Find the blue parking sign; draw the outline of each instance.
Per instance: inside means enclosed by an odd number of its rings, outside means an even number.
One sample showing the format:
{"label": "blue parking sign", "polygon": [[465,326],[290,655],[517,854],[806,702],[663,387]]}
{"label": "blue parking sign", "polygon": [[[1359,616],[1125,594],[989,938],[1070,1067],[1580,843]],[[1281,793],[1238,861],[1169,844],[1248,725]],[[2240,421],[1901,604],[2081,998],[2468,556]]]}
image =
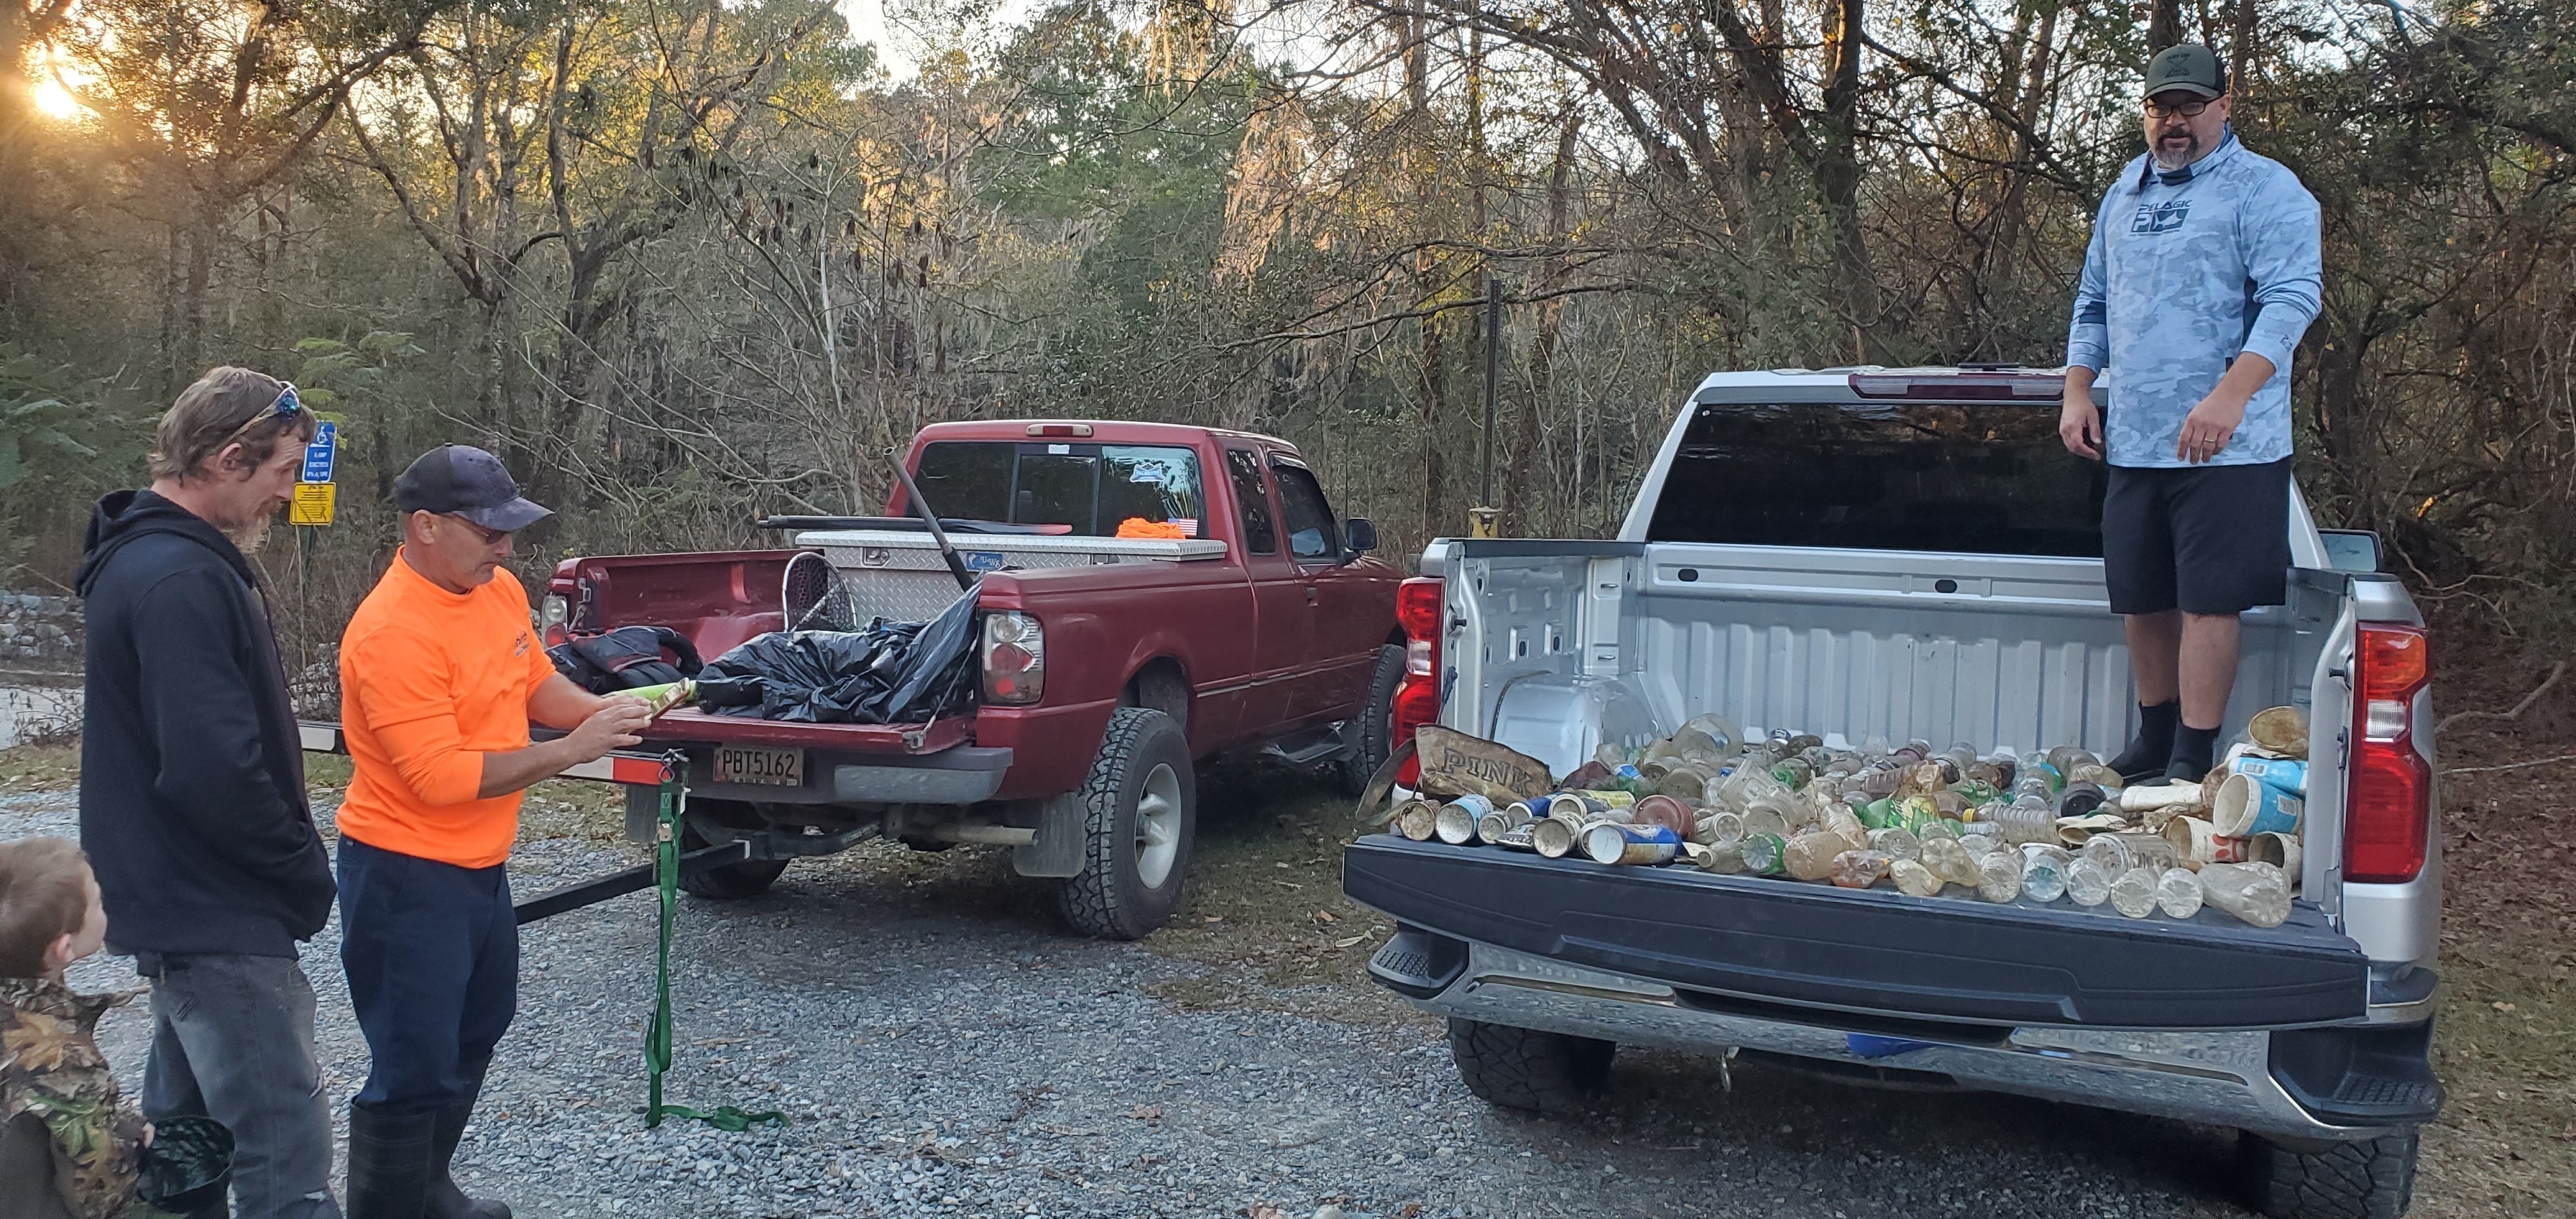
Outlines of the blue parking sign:
{"label": "blue parking sign", "polygon": [[301,481],[308,483],[328,483],[334,481],[336,461],[336,423],[325,421],[320,423],[313,441],[306,446]]}

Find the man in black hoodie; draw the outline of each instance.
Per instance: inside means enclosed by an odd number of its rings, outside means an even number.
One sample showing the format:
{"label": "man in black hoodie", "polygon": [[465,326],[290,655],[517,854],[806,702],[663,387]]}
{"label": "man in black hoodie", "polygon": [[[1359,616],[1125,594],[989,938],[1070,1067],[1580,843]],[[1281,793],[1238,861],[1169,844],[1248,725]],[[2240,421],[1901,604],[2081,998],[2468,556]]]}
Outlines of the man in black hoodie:
{"label": "man in black hoodie", "polygon": [[114,950],[132,954],[151,985],[155,1029],[143,1094],[147,1118],[204,1113],[226,1124],[238,1139],[231,1185],[239,1219],[339,1219],[329,1187],[333,1127],[314,1052],[314,993],[299,964],[297,945],[324,927],[336,892],[330,864],[306,801],[299,736],[256,571],[247,558],[294,487],[303,446],[317,426],[288,384],[244,368],[214,368],[183,392],[158,425],[150,489],[108,494],[94,512],[76,585],[85,602],[87,681],[80,809],[82,834],[110,917]]}

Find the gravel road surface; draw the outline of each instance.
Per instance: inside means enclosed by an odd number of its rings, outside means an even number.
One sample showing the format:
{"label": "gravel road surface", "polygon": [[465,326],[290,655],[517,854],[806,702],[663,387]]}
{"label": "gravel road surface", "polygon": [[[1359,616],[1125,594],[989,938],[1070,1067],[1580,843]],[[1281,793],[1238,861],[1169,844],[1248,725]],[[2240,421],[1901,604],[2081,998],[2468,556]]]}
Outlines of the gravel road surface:
{"label": "gravel road surface", "polygon": [[[651,895],[634,895],[525,928],[520,1014],[458,1162],[468,1188],[509,1198],[524,1216],[1246,1216],[1256,1219],[1481,1216],[2240,1216],[2225,1185],[2230,1136],[2175,1124],[2004,1097],[1864,1089],[1785,1071],[1654,1052],[1623,1052],[1599,1115],[1577,1124],[1491,1110],[1458,1083],[1439,1025],[1353,980],[1384,925],[1339,900],[1328,839],[1300,820],[1324,805],[1292,784],[1217,783],[1202,819],[1201,886],[1175,926],[1144,944],[1099,944],[1066,936],[996,854],[913,856],[892,847],[794,866],[768,897],[724,905],[685,899],[674,956],[680,1060],[669,1082],[673,1102],[785,1111],[790,1123],[734,1135],[682,1120],[644,1130],[641,1037],[653,981]],[[345,1104],[367,1061],[338,973],[336,922],[305,953],[322,999],[322,1051],[332,1092]],[[595,832],[525,841],[512,867],[520,895],[623,865],[637,856]],[[75,831],[70,791],[0,795],[0,838]],[[148,1020],[130,1009],[110,1015],[104,1041],[130,1079],[140,1076]],[[75,973],[83,990],[129,984],[130,962],[97,957]],[[1298,903],[1299,926],[1258,922],[1267,895]]]}

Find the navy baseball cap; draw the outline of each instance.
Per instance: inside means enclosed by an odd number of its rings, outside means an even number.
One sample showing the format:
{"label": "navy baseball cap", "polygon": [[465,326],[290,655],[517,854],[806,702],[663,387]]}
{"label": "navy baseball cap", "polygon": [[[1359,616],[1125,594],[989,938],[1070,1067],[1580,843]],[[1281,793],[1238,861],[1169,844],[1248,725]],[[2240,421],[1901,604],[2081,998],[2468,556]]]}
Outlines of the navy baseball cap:
{"label": "navy baseball cap", "polygon": [[551,510],[525,499],[503,464],[494,455],[475,447],[451,444],[432,449],[414,461],[394,482],[397,505],[404,514],[416,511],[458,515],[487,529],[515,532],[551,514]]}

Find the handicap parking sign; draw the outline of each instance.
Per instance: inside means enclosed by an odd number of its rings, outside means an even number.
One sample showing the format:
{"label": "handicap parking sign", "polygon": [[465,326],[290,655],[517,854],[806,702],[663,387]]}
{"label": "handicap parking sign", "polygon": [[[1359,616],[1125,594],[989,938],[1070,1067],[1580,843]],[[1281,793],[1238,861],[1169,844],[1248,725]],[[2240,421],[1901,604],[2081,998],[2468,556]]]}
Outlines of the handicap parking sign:
{"label": "handicap parking sign", "polygon": [[328,483],[334,481],[336,461],[336,424],[329,421],[322,421],[313,440],[305,448],[301,481],[307,483]]}

